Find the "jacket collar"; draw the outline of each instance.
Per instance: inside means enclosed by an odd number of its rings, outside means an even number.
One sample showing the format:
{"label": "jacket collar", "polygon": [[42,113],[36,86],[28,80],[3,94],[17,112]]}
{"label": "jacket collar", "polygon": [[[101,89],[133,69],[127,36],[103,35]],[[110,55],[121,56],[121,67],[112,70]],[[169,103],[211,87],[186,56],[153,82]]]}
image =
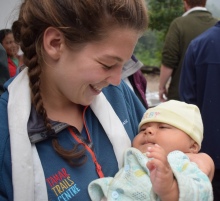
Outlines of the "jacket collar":
{"label": "jacket collar", "polygon": [[30,117],[29,118],[27,127],[28,131],[28,135],[31,143],[36,143],[47,139],[50,137],[56,137],[57,134],[61,131],[69,126],[68,124],[60,122],[49,120],[51,125],[52,125],[52,132],[48,132],[46,128],[43,120],[41,116],[37,114],[37,113],[33,105],[31,107]]}
{"label": "jacket collar", "polygon": [[186,16],[190,13],[194,11],[206,11],[208,10],[204,7],[196,7],[192,8],[184,13],[182,16]]}

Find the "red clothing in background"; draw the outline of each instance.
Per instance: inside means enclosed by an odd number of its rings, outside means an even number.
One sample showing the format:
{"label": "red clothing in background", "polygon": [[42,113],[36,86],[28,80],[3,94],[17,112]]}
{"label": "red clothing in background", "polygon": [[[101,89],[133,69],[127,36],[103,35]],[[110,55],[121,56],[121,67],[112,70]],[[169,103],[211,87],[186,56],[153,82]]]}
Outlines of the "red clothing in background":
{"label": "red clothing in background", "polygon": [[17,66],[15,65],[11,58],[8,57],[8,65],[10,77],[12,77],[16,75]]}

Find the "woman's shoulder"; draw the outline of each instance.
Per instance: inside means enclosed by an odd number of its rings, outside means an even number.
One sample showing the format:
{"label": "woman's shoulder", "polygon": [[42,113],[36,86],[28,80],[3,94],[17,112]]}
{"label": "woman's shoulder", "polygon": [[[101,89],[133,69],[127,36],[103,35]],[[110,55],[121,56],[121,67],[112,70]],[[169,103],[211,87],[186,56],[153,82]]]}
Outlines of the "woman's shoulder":
{"label": "woman's shoulder", "polygon": [[6,160],[8,161],[8,159],[10,156],[10,139],[9,132],[8,117],[8,113],[7,109],[8,103],[8,92],[6,91],[1,95],[0,102],[0,168],[1,166],[0,172],[2,173],[4,167],[2,163]]}
{"label": "woman's shoulder", "polygon": [[117,86],[110,85],[107,87],[103,89],[103,92],[107,98],[110,97],[114,96],[114,98],[113,100],[119,99],[120,101],[122,97],[126,99],[124,100],[135,101],[138,99],[136,95],[134,93],[124,81],[122,80],[120,84]]}
{"label": "woman's shoulder", "polygon": [[1,133],[0,137],[1,141],[0,139],[0,144],[2,143],[3,139],[3,138],[5,135],[5,133],[8,133],[8,113],[7,109],[8,103],[8,92],[6,91],[1,95],[0,102],[0,133]]}
{"label": "woman's shoulder", "polygon": [[10,80],[8,80],[4,86],[6,89],[1,95],[0,100],[0,134],[1,132],[0,139],[0,154],[2,150],[1,150],[9,136],[9,132],[8,119],[8,100],[9,94],[7,90],[7,88],[8,84],[12,81]]}

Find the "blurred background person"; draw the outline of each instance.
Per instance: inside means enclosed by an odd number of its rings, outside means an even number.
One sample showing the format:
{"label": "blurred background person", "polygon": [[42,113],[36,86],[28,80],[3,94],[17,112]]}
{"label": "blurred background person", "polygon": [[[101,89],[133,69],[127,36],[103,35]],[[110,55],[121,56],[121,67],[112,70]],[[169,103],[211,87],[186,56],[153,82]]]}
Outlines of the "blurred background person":
{"label": "blurred background person", "polygon": [[8,64],[9,71],[10,77],[16,76],[17,68],[23,64],[23,60],[21,55],[18,55],[19,49],[19,45],[15,43],[14,37],[12,31],[9,29],[4,29],[0,30],[0,42],[4,48],[7,54]]}
{"label": "blurred background person", "polygon": [[[160,70],[159,93],[159,98],[161,102],[172,99],[179,100],[179,91],[178,93],[179,82],[182,65],[183,59],[187,48],[192,39],[193,39],[209,28],[215,25],[217,21],[207,9],[205,8],[206,4],[206,0],[184,0],[183,3],[185,12],[182,16],[175,19],[172,22],[167,33],[162,54],[162,64]],[[166,85],[170,78],[170,83],[168,89],[166,89]]]}
{"label": "blurred background person", "polygon": [[216,25],[205,32],[191,42],[188,48],[183,64],[180,80],[180,98],[185,102],[194,104],[198,106],[201,112],[202,117],[204,126],[204,138],[202,147],[201,151],[206,153],[211,156],[215,164],[215,172],[214,177],[212,183],[213,184],[214,198],[215,201],[220,201],[220,132],[220,105],[220,93],[219,95],[220,82],[220,20]]}

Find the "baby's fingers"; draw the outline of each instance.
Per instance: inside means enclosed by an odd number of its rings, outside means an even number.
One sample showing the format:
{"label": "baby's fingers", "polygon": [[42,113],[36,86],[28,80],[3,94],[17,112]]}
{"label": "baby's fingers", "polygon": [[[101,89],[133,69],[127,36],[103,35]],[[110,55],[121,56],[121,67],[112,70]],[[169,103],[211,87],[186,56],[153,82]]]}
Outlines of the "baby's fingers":
{"label": "baby's fingers", "polygon": [[147,152],[147,156],[148,158],[152,158],[157,159],[163,162],[167,162],[167,154],[166,154],[164,149],[158,145],[156,143],[154,146],[148,147]]}

